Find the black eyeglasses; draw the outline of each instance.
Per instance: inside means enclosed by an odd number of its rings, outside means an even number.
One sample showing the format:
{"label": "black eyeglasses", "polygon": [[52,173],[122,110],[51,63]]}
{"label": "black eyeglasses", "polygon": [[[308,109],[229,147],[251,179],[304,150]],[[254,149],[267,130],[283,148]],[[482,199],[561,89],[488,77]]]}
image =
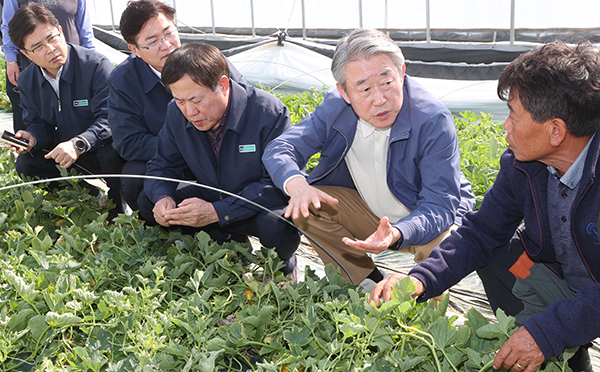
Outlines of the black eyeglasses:
{"label": "black eyeglasses", "polygon": [[156,49],[160,48],[160,46],[162,46],[165,41],[169,41],[170,44],[174,43],[179,32],[175,29],[166,33],[163,37],[158,39],[154,40],[145,46],[142,46],[138,44],[136,44],[138,48],[145,49],[145,50]]}
{"label": "black eyeglasses", "polygon": [[57,33],[47,37],[46,39],[34,44],[31,50],[23,48],[25,51],[33,53],[39,56],[44,56],[48,49],[48,45],[52,45],[54,47],[58,46],[58,45],[61,40],[61,33]]}

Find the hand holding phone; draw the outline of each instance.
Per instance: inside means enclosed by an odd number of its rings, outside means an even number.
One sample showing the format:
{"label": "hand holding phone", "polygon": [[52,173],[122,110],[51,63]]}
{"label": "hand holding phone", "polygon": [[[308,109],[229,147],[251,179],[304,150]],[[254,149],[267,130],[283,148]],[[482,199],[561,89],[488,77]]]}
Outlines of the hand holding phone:
{"label": "hand holding phone", "polygon": [[12,133],[5,130],[2,135],[0,139],[1,141],[6,143],[10,145],[21,149],[26,150],[29,148],[29,141],[26,139],[22,138],[18,138]]}

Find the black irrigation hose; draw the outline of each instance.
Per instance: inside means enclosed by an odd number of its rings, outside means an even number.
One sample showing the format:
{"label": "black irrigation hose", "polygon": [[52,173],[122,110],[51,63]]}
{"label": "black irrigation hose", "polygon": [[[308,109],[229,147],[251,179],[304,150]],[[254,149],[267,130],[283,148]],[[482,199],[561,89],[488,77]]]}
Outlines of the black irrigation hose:
{"label": "black irrigation hose", "polygon": [[0,191],[12,189],[25,186],[64,180],[85,179],[116,178],[128,178],[151,179],[162,181],[175,182],[199,187],[214,191],[220,192],[237,198],[275,216],[281,220],[297,229],[301,233],[314,242],[336,262],[339,266],[348,276],[352,284],[356,284],[347,269],[326,249],[312,237],[287,219],[282,216],[259,204],[243,197],[224,190],[192,181],[175,179],[166,177],[143,175],[119,174],[101,174],[95,175],[92,174],[88,175],[81,175],[69,176],[46,179],[30,181],[8,186],[0,187]]}

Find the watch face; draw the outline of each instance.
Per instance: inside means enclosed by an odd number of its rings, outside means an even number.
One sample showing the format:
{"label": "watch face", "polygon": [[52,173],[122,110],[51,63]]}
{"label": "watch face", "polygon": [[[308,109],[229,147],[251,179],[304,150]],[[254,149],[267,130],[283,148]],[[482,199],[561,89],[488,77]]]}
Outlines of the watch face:
{"label": "watch face", "polygon": [[83,151],[86,149],[86,145],[85,141],[81,140],[82,139],[78,139],[75,141],[75,145],[78,150]]}

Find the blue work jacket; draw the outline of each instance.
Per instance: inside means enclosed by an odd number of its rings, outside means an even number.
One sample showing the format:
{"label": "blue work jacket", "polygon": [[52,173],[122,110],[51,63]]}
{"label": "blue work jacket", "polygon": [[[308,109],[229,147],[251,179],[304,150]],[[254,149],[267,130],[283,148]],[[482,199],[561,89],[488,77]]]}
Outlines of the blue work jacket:
{"label": "blue work jacket", "polygon": [[108,125],[108,112],[107,108],[108,88],[107,80],[108,76],[113,69],[112,63],[104,56],[96,51],[68,44],[68,56],[59,80],[59,97],[55,92],[52,86],[44,77],[39,67],[33,63],[19,76],[19,87],[23,112],[23,121],[27,127],[27,131],[35,137],[37,141],[33,151],[45,148],[49,151],[57,144],[68,140],[78,135],[83,137],[89,142],[91,151],[103,146],[111,141],[111,131]]}
{"label": "blue work jacket", "polygon": [[[516,160],[512,150],[507,150],[501,157],[501,169],[494,184],[488,191],[479,210],[464,217],[462,226],[433,251],[428,259],[414,267],[409,274],[418,278],[425,285],[426,293],[420,300],[435,296],[456,283],[465,276],[490,262],[495,248],[507,244],[513,236],[517,232],[529,257],[536,262],[544,263],[562,278],[562,271],[556,259],[556,252],[551,234],[549,218],[559,218],[548,214],[548,167],[540,162],[521,162]],[[595,180],[600,169],[600,132],[597,132],[589,148],[582,176],[573,207],[566,220],[570,222],[575,246],[593,282],[579,290],[575,298],[557,302],[547,308],[545,314],[537,314],[523,323],[547,358],[559,355],[567,348],[578,347],[600,336],[600,283],[600,241],[597,234],[597,221],[600,210],[600,183]]]}
{"label": "blue work jacket", "polygon": [[[387,162],[387,184],[393,195],[412,212],[408,216],[398,221],[389,221],[401,232],[404,239],[399,249],[409,244],[414,245],[427,243],[449,228],[454,223],[460,223],[460,217],[467,211],[472,210],[475,200],[469,183],[461,173],[457,134],[450,111],[413,79],[406,75],[403,88],[404,102],[391,130]],[[263,161],[276,186],[282,189],[284,181],[294,175],[299,174],[313,154],[321,151],[319,163],[306,179],[309,183],[319,185],[331,185],[356,188],[345,161],[345,157],[351,147],[356,131],[358,116],[335,88],[327,93],[322,104],[301,122],[270,144],[263,157]]]}
{"label": "blue work jacket", "polygon": [[[267,144],[291,126],[288,109],[279,99],[267,92],[248,85],[242,85],[230,80],[230,105],[217,163],[214,158],[205,132],[199,131],[188,121],[174,102],[169,103],[165,124],[158,137],[157,150],[153,158],[148,162],[146,174],[150,175],[181,179],[188,166],[198,183],[227,191],[253,201],[268,208],[281,207],[287,205],[287,197],[273,185],[261,161],[261,157]],[[208,201],[212,203],[219,218],[219,224],[224,225],[257,215],[257,209],[237,198],[220,192],[214,192]],[[147,179],[144,182],[144,191],[154,204],[163,195],[174,196],[178,183]]]}
{"label": "blue work jacket", "polygon": [[[163,85],[159,77],[144,60],[132,54],[111,73],[108,80],[109,88],[108,111],[109,122],[116,148],[121,157],[128,161],[147,161],[151,159],[156,150],[157,137],[165,121],[168,103],[172,100],[172,96]],[[231,79],[238,82],[246,83],[245,79],[233,65],[229,63]]]}

